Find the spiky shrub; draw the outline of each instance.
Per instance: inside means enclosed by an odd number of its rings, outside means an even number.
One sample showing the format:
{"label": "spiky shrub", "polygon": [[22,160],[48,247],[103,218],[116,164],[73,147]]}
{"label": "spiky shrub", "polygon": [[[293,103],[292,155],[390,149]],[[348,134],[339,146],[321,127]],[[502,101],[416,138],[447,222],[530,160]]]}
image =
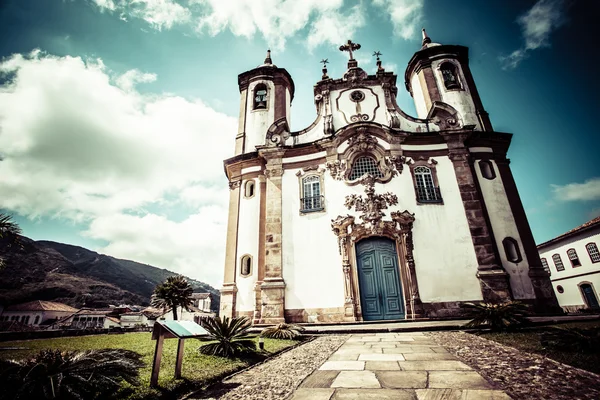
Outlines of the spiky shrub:
{"label": "spiky shrub", "polygon": [[227,317],[220,318],[217,317],[213,318],[204,318],[200,321],[202,326],[207,330],[209,337],[201,340],[217,341],[214,343],[210,343],[202,345],[198,349],[201,354],[212,355],[230,358],[241,356],[250,355],[256,352],[256,344],[253,336],[248,333],[250,326],[249,320],[245,317],[238,317],[230,319]]}
{"label": "spiky shrub", "polygon": [[139,369],[145,365],[141,360],[142,356],[136,352],[120,349],[102,349],[77,352],[73,351],[43,350],[29,359],[17,361],[13,360],[4,361],[0,368],[0,384],[2,391],[0,398],[22,399],[95,399],[114,394],[120,387],[123,381],[135,386],[139,385]]}
{"label": "spiky shrub", "polygon": [[526,317],[527,311],[527,306],[519,302],[513,301],[501,303],[464,303],[462,306],[472,311],[473,319],[463,327],[469,328],[480,327],[489,324],[489,328],[495,331],[499,331],[513,329],[520,327],[528,322]]}
{"label": "spiky shrub", "polygon": [[281,323],[274,326],[265,328],[261,333],[261,336],[268,338],[279,339],[287,339],[289,340],[298,338],[304,330],[304,328],[298,325]]}

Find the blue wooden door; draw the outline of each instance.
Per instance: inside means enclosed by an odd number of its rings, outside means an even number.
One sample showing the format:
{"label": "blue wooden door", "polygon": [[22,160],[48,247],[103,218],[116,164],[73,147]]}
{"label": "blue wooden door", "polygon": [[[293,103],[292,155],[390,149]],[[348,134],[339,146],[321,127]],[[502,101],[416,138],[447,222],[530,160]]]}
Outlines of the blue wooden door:
{"label": "blue wooden door", "polygon": [[356,248],[362,315],[364,320],[404,319],[405,314],[397,260],[397,255],[394,241],[386,238],[376,237],[363,240],[357,243]]}
{"label": "blue wooden door", "polygon": [[581,290],[587,301],[587,303],[588,307],[596,309],[600,307],[598,300],[591,285],[589,284],[584,284],[580,286]]}

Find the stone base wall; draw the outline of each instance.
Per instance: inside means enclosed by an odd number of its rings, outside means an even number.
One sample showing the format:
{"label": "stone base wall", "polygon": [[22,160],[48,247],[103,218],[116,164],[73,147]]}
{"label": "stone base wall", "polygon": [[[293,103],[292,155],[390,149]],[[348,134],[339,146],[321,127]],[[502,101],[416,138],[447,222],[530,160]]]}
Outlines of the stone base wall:
{"label": "stone base wall", "polygon": [[236,311],[235,316],[238,317],[246,317],[251,321],[252,321],[254,313],[253,311]]}
{"label": "stone base wall", "polygon": [[291,323],[314,323],[337,322],[348,322],[354,321],[354,318],[349,318],[345,316],[345,311],[344,307],[339,307],[335,308],[326,308],[304,309],[286,309],[284,314],[286,322]]}

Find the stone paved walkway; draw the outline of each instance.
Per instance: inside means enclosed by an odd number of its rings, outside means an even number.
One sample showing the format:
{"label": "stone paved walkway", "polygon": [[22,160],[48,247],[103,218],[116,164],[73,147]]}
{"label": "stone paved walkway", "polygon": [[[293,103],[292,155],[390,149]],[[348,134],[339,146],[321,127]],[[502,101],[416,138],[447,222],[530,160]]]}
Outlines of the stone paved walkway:
{"label": "stone paved walkway", "polygon": [[494,390],[492,386],[476,372],[465,364],[459,361],[442,347],[437,345],[421,332],[403,333],[395,333],[357,334],[352,336],[315,371],[305,379],[292,395],[290,400],[368,400],[372,399],[465,400],[510,400],[509,396],[500,390]]}

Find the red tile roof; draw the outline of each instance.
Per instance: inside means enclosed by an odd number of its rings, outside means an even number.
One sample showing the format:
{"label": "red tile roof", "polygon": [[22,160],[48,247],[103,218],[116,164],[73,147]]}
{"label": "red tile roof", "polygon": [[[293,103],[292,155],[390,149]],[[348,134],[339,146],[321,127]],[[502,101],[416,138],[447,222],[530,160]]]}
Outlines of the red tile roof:
{"label": "red tile roof", "polygon": [[211,296],[211,294],[209,293],[192,293],[192,296],[190,296],[194,299],[203,299],[210,298]]}
{"label": "red tile roof", "polygon": [[599,216],[573,229],[550,240],[540,244],[536,247],[539,249],[548,245],[559,241],[575,234],[600,225],[600,216]]}
{"label": "red tile roof", "polygon": [[78,309],[69,306],[65,304],[61,303],[46,301],[38,300],[9,306],[4,311],[57,311],[70,312],[74,313],[78,311]]}

